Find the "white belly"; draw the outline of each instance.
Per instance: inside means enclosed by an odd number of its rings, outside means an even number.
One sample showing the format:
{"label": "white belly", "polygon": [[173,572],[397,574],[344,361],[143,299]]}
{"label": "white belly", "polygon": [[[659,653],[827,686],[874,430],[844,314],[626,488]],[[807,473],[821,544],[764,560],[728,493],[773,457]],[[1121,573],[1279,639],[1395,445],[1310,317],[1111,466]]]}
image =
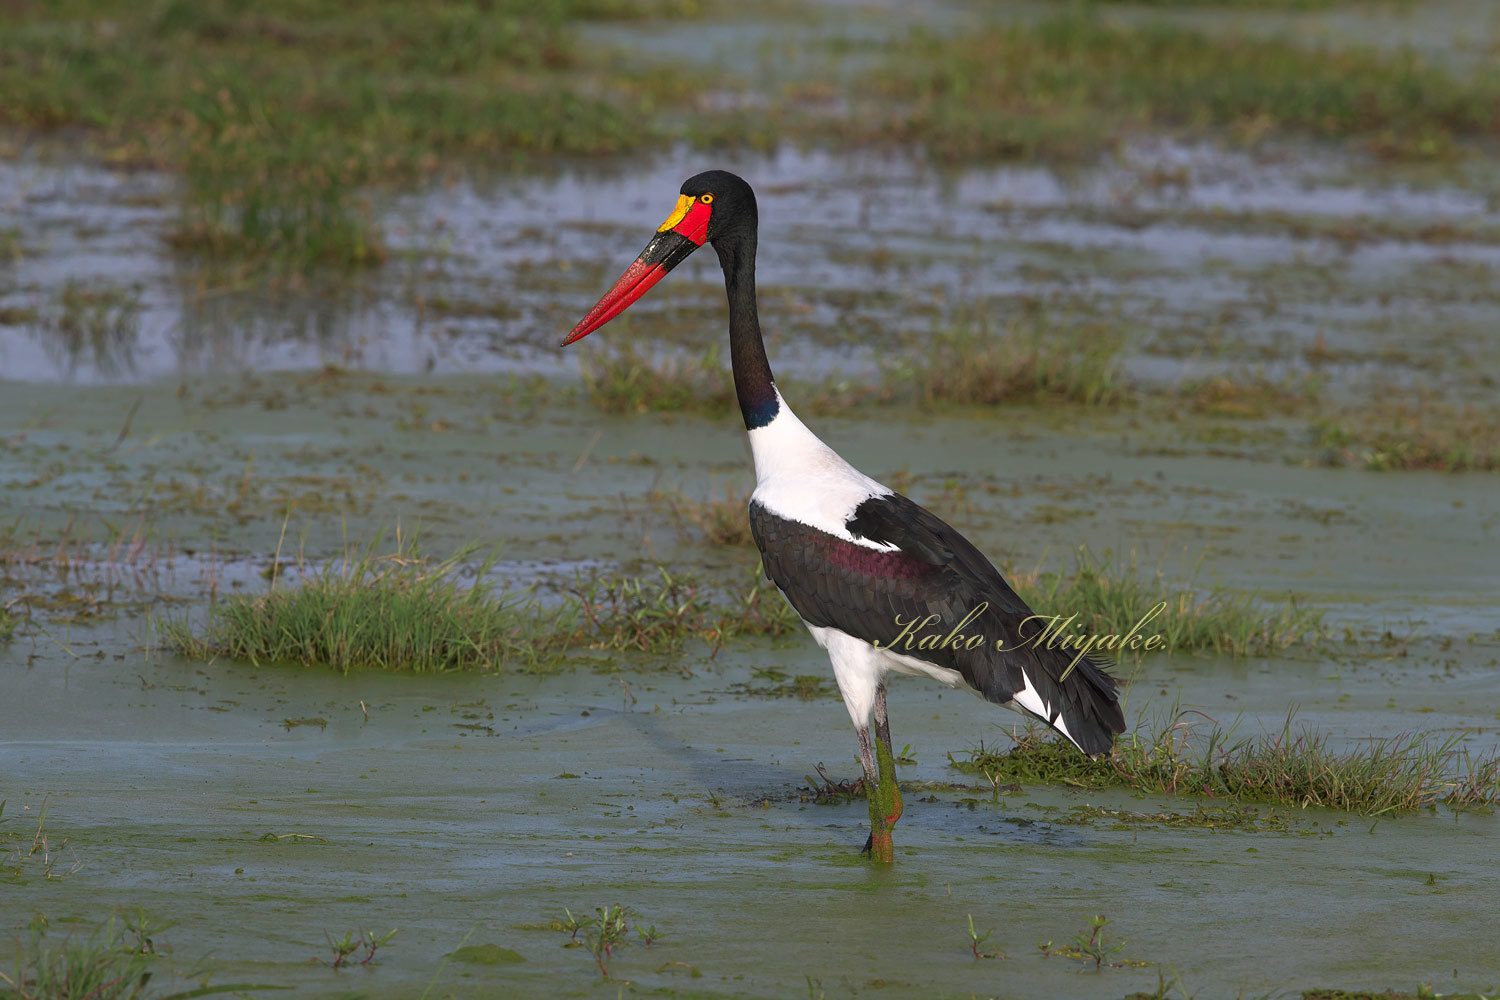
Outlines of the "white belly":
{"label": "white belly", "polygon": [[840,692],[854,724],[859,728],[869,728],[877,691],[887,673],[892,672],[934,679],[951,688],[967,690],[976,694],[965,682],[958,671],[911,657],[876,648],[868,642],[831,627],[815,626],[804,621],[814,640],[828,652]]}

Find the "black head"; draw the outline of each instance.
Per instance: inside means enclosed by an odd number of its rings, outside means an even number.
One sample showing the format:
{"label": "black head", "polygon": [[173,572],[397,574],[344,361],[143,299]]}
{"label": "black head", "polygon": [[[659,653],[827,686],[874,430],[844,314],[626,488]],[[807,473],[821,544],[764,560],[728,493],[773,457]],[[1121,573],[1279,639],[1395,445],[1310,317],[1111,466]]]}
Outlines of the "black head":
{"label": "black head", "polygon": [[706,241],[715,244],[721,239],[738,236],[753,236],[758,223],[758,212],[754,193],[749,184],[736,174],[722,170],[709,170],[696,175],[684,182],[679,193],[700,203],[705,195],[709,197],[712,211],[709,217]]}

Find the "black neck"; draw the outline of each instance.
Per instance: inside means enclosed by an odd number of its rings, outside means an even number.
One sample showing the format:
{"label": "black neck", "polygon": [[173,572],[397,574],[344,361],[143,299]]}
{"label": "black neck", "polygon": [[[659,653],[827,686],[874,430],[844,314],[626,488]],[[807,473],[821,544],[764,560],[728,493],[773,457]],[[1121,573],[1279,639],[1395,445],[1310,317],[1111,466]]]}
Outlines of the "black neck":
{"label": "black neck", "polygon": [[779,407],[758,319],[754,273],[755,267],[756,237],[753,231],[747,235],[717,240],[714,245],[724,271],[730,318],[731,362],[737,396],[747,430],[765,426],[776,416]]}

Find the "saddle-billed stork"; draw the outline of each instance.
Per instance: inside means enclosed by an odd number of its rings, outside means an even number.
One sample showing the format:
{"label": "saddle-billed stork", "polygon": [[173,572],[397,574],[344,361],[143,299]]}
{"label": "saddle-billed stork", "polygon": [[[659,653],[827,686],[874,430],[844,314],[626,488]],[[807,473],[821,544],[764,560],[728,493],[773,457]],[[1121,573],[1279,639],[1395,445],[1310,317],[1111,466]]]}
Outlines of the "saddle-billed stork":
{"label": "saddle-billed stork", "polygon": [[[892,861],[891,828],[902,813],[888,722],[884,679],[889,672],[926,676],[1044,721],[1089,756],[1104,753],[1125,727],[1114,678],[1094,662],[1040,640],[1046,627],[983,554],[956,530],[908,498],[857,471],[812,433],[789,408],[775,385],[759,327],[755,286],[758,210],[750,184],[730,172],[711,169],[684,182],[675,208],[634,263],[566,337],[565,347],[610,322],[704,243],[712,243],[722,265],[727,293],[733,378],[753,456],[757,484],[749,502],[749,521],[765,570],[829,656],[837,683],[856,730],[872,827],[866,847],[878,861]],[[911,641],[917,623],[924,623],[925,646]],[[939,642],[962,623],[961,640]]]}

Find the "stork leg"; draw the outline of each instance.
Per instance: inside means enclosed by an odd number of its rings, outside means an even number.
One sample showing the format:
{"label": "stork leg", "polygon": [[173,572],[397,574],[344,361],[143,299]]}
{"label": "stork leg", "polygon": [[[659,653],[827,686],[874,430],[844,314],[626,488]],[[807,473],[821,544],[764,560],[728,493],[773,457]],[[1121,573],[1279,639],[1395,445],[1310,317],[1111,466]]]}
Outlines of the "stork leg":
{"label": "stork leg", "polygon": [[903,804],[899,789],[886,705],[886,690],[883,684],[878,688],[874,711],[876,726],[876,743],[877,761],[881,772],[882,794],[886,800],[885,818],[888,827],[893,826],[903,813]]}
{"label": "stork leg", "polygon": [[880,804],[881,772],[877,757],[878,738],[872,742],[869,727],[856,727],[861,762],[864,770],[864,790],[867,801],[870,823],[870,833],[862,852],[871,854],[873,860],[888,863],[893,861],[893,846],[888,827],[884,820],[885,813]]}
{"label": "stork leg", "polygon": [[868,729],[858,730],[862,763],[866,774],[866,794],[870,818],[871,832],[865,848],[875,861],[889,863],[895,858],[891,830],[904,811],[898,785],[887,716],[885,687],[882,683],[877,689],[874,707],[875,739],[872,747]]}

